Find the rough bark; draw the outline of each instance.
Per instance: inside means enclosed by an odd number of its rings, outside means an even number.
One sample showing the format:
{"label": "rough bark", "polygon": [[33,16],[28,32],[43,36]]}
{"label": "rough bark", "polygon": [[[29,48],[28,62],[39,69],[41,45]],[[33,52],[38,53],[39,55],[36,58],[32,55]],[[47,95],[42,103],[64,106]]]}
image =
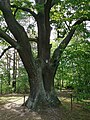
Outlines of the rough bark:
{"label": "rough bark", "polygon": [[26,103],[26,105],[28,108],[35,109],[35,110],[39,108],[40,107],[41,108],[47,103],[45,90],[43,84],[42,72],[41,67],[36,64],[37,65],[36,68],[37,66],[36,74],[37,75],[33,76],[32,81],[30,83],[30,95]]}
{"label": "rough bark", "polygon": [[[27,101],[26,100],[26,105],[27,107],[35,110],[41,108],[48,107],[46,106],[51,107],[49,106],[55,107],[59,107],[60,104],[61,106],[61,104],[58,98],[57,97],[55,92],[53,83],[50,83],[54,80],[51,80],[55,78],[53,77],[52,76],[49,66],[47,69],[47,67],[43,70],[42,70],[42,66],[40,65],[42,65],[40,61],[37,61],[36,64],[36,70],[35,74],[32,79],[31,81],[31,76],[29,77],[30,79],[30,95]],[[44,77],[43,75],[42,71],[43,72],[44,72]]]}

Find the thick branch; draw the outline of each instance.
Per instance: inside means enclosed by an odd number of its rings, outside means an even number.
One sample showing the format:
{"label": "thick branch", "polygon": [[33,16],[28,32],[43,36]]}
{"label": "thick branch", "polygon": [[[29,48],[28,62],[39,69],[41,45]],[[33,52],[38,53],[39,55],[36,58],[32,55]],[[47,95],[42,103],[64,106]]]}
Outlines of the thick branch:
{"label": "thick branch", "polygon": [[52,2],[52,0],[45,0],[47,1],[45,5],[49,7],[50,8],[51,8]]}
{"label": "thick branch", "polygon": [[53,54],[52,58],[51,62],[52,60],[52,65],[57,68],[58,65],[60,60],[61,55],[68,44],[72,37],[75,31],[75,28],[73,28],[68,34],[66,37],[59,45],[55,50]]}
{"label": "thick branch", "polygon": [[[16,7],[16,10],[14,12],[14,17],[15,17],[18,10]],[[7,32],[8,28],[9,27],[6,27],[5,32]]]}
{"label": "thick branch", "polygon": [[10,46],[5,49],[3,51],[0,56],[0,60],[1,59],[5,52],[11,48],[13,47],[11,46]]}
{"label": "thick branch", "polygon": [[[12,13],[10,4],[10,0],[0,0],[0,8],[2,11],[6,22],[10,31],[14,36],[17,41],[18,45],[19,43],[18,50],[19,54],[25,67],[27,72],[28,72],[28,74],[32,76],[32,71],[34,74],[35,70],[35,66],[33,56],[31,49],[31,45],[30,45],[28,37],[26,32],[25,31],[25,30],[16,20],[13,14]],[[8,39],[6,40],[9,42],[10,42]]]}
{"label": "thick branch", "polygon": [[10,4],[9,2],[8,4],[9,0],[2,0],[0,3],[0,8],[2,11],[6,22],[10,31],[14,36],[17,41],[18,44],[20,44],[18,45],[24,49],[25,48],[26,48],[28,53],[29,53],[30,56],[31,54],[30,60],[32,56],[33,59],[33,57],[31,49],[31,45],[30,45],[28,37],[26,32],[25,31],[25,30],[16,20],[13,14],[12,13]]}
{"label": "thick branch", "polygon": [[[23,41],[23,42],[28,43],[28,37],[24,29],[16,20],[13,14],[12,15],[11,7],[9,1],[10,0],[2,0],[0,3],[0,9],[2,10],[4,17],[9,29],[12,33],[17,41],[19,42]],[[26,37],[26,41],[24,41],[24,37],[25,39]],[[22,35],[19,34],[22,33]]]}
{"label": "thick branch", "polygon": [[13,39],[7,34],[3,31],[0,29],[0,37],[2,38],[12,46],[15,48],[18,46],[17,42]]}
{"label": "thick branch", "polygon": [[62,54],[64,50],[67,46],[71,39],[77,27],[75,26],[81,24],[83,21],[90,20],[90,19],[86,18],[81,17],[83,18],[78,19],[74,24],[72,27],[72,28],[66,37],[59,45],[55,50],[53,54],[52,59],[51,58],[52,65],[55,69],[56,72],[57,67],[58,67],[61,55]]}
{"label": "thick branch", "polygon": [[28,8],[23,7],[19,7],[16,5],[11,5],[12,8],[20,9],[26,12],[29,12],[35,19],[36,21],[37,19],[37,14],[33,11]]}

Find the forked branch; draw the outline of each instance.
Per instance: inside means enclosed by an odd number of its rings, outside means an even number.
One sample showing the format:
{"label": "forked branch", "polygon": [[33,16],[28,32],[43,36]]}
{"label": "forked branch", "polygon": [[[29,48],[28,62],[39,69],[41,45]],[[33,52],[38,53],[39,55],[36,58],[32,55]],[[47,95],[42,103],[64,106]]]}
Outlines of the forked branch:
{"label": "forked branch", "polygon": [[35,18],[36,21],[37,19],[37,14],[33,11],[31,9],[23,7],[19,7],[16,5],[11,5],[12,8],[16,8],[18,11],[19,9],[23,11],[28,12]]}
{"label": "forked branch", "polygon": [[8,50],[11,48],[12,48],[14,47],[10,46],[5,49],[3,51],[0,56],[0,60],[2,57],[6,52]]}

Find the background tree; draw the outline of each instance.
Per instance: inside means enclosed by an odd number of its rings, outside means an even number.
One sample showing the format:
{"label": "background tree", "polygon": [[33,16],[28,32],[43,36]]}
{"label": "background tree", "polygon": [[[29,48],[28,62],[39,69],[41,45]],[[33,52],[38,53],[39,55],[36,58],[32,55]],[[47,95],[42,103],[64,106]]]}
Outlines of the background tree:
{"label": "background tree", "polygon": [[82,100],[89,99],[90,97],[89,93],[90,91],[90,79],[89,81],[90,71],[89,67],[90,65],[90,58],[89,56],[90,52],[89,48],[90,46],[90,42],[88,40],[84,40],[84,38],[83,38],[80,35],[73,37],[72,43],[71,41],[70,43],[65,50],[61,58],[60,63],[58,68],[57,73],[55,77],[56,81],[55,82],[56,88],[61,89],[57,87],[64,85],[63,86],[64,88],[73,90],[73,91],[76,96],[77,100]]}
{"label": "background tree", "polygon": [[[60,102],[55,93],[54,86],[54,79],[59,63],[61,55],[66,47],[70,41],[77,28],[83,21],[90,20],[89,17],[89,4],[88,0],[81,0],[78,4],[78,1],[72,1],[68,0],[64,1],[55,0],[57,1],[49,0],[42,1],[40,0],[36,0],[33,2],[21,0],[22,1],[14,0],[0,0],[0,10],[2,11],[4,19],[7,24],[7,28],[8,28],[13,37],[10,37],[7,32],[6,34],[4,30],[1,26],[0,33],[0,37],[4,39],[6,41],[13,47],[17,50],[23,63],[28,75],[30,87],[30,95],[27,100],[25,105],[29,108],[35,109],[39,107],[42,107],[46,105],[56,106],[60,105]],[[24,11],[26,14],[26,12],[33,16],[37,24],[38,33],[36,39],[29,38],[29,37],[25,29],[17,19],[17,12],[20,16],[21,13],[23,15]],[[51,29],[51,25],[56,25],[56,28],[58,33],[58,37],[63,39],[58,46],[54,51],[52,55],[51,54],[51,47],[50,41]],[[30,41],[31,41],[34,40],[37,44],[37,57],[34,57],[32,51],[32,47]],[[64,30],[62,26],[66,28]],[[60,14],[55,14],[58,13]]]}

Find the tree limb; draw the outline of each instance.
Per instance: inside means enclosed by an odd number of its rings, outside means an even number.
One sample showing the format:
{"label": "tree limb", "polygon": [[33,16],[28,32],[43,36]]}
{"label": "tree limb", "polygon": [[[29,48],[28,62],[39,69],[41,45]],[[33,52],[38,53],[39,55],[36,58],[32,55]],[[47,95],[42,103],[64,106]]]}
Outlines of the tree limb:
{"label": "tree limb", "polygon": [[16,10],[14,11],[14,15],[15,17],[18,10],[18,8],[16,8]]}
{"label": "tree limb", "polygon": [[16,48],[17,46],[18,45],[16,41],[10,37],[10,36],[0,29],[0,37],[2,38],[12,46]]}
{"label": "tree limb", "polygon": [[36,21],[37,19],[37,14],[33,11],[28,8],[23,7],[19,7],[16,5],[11,5],[12,8],[20,9],[26,12],[29,12],[35,19]]}
{"label": "tree limb", "polygon": [[61,55],[68,44],[72,37],[75,31],[75,28],[73,28],[68,34],[66,37],[59,45],[55,50],[52,57],[51,62],[52,60],[52,65],[57,68],[58,65],[60,60]]}
{"label": "tree limb", "polygon": [[51,5],[51,9],[56,3],[56,1],[54,0],[52,0]]}
{"label": "tree limb", "polygon": [[83,17],[79,19],[73,24],[72,28],[68,34],[65,38],[63,41],[62,39],[62,41],[59,45],[55,50],[51,59],[51,63],[55,70],[56,73],[57,66],[58,67],[61,55],[62,54],[64,50],[67,46],[71,39],[76,29],[76,25],[78,25],[82,23],[84,21],[90,20],[89,18],[85,18]]}
{"label": "tree limb", "polygon": [[46,0],[45,4],[50,7],[51,7],[52,1],[53,0]]}
{"label": "tree limb", "polygon": [[65,25],[66,25],[69,31],[70,31],[70,27],[65,20]]}
{"label": "tree limb", "polygon": [[12,48],[14,47],[10,46],[5,49],[3,51],[0,56],[0,60],[1,59],[5,52],[11,48]]}
{"label": "tree limb", "polygon": [[[22,28],[24,27],[20,25],[16,20],[13,14],[12,13],[11,9],[10,2],[9,0],[1,0],[0,5],[0,9],[2,10],[4,17],[9,29],[14,36],[18,43],[21,43],[22,40],[23,44],[29,44],[27,33],[26,33],[24,28]],[[21,33],[23,34],[20,34]]]}
{"label": "tree limb", "polygon": [[[14,12],[14,17],[15,17],[18,10],[16,7],[16,10]],[[8,29],[8,25],[5,30],[6,33]]]}
{"label": "tree limb", "polygon": [[[7,37],[6,35],[7,39],[4,39],[11,44],[13,44],[14,48],[15,46],[17,50],[18,48],[18,51],[23,62],[24,66],[28,67],[27,66],[27,61],[29,64],[27,72],[29,72],[30,68],[32,68],[30,69],[34,68],[34,63],[33,58],[34,60],[31,48],[31,43],[30,45],[29,39],[25,30],[24,27],[19,24],[16,20],[13,14],[12,13],[10,2],[10,0],[0,0],[0,9],[3,13],[4,17],[10,31],[13,35],[15,37],[16,41],[12,41],[12,39],[9,39],[8,35]],[[23,57],[26,56],[28,56],[28,59],[27,60]],[[16,47],[14,43],[18,43],[16,45]],[[2,38],[5,37],[5,36],[2,36]],[[29,62],[30,60],[30,64]]]}

